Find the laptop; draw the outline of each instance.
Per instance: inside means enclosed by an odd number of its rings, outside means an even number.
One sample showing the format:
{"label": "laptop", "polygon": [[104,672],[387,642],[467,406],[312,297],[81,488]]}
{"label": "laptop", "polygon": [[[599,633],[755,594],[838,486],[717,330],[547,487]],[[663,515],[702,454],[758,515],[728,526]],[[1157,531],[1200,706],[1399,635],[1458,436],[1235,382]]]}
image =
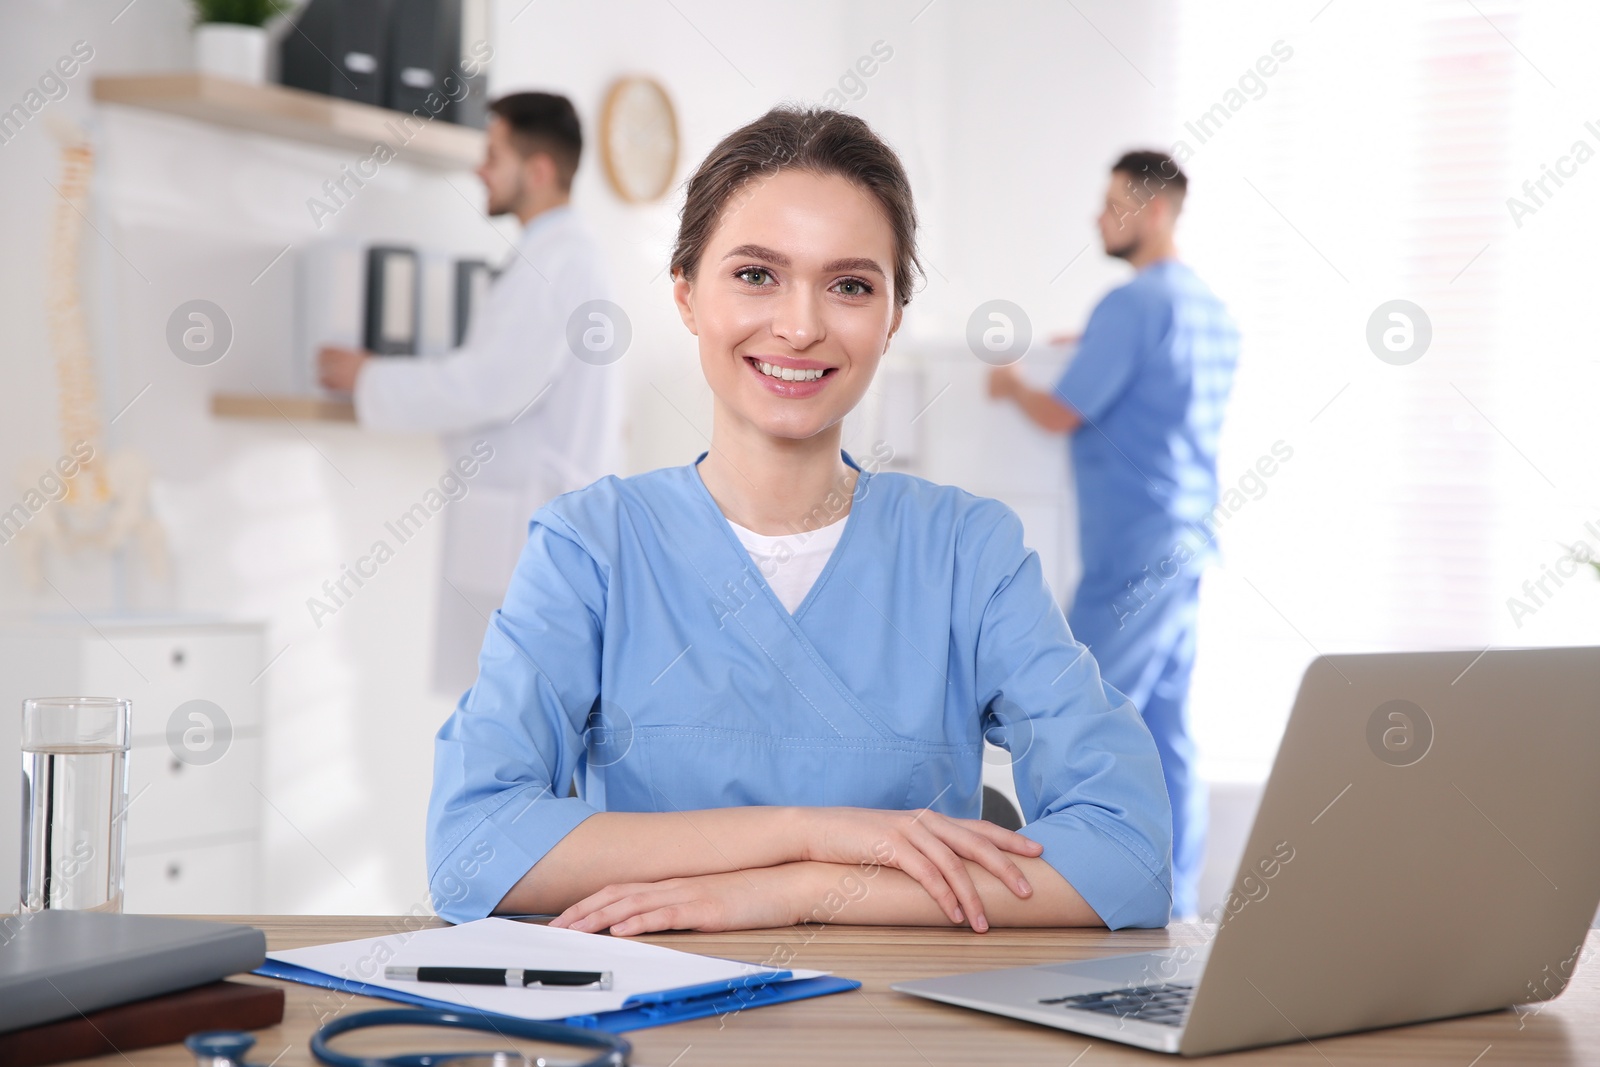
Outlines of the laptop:
{"label": "laptop", "polygon": [[1306,670],[1234,882],[1209,943],[1086,961],[1032,966],[897,983],[900,992],[1162,1052],[1201,1055],[1534,1004],[1560,994],[1573,971],[1600,898],[1600,648],[1532,649],[1321,656]]}

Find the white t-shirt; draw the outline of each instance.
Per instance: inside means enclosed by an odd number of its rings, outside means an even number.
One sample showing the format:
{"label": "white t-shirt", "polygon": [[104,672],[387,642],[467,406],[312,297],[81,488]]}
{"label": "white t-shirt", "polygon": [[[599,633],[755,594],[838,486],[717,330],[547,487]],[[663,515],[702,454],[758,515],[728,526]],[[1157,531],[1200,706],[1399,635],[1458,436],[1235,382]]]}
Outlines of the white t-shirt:
{"label": "white t-shirt", "polygon": [[729,520],[729,524],[761,573],[786,609],[792,614],[803,601],[823,569],[842,536],[848,519],[847,517],[814,531],[783,535],[764,535],[747,529]]}

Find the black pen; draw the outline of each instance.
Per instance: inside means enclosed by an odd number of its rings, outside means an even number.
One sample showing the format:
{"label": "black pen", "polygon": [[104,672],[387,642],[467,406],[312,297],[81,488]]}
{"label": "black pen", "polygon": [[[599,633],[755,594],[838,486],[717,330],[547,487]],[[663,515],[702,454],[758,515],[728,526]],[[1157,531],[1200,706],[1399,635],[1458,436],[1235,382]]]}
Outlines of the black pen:
{"label": "black pen", "polygon": [[385,979],[393,980],[520,987],[549,987],[570,990],[610,990],[612,986],[612,971],[579,971],[448,966],[399,967],[390,966],[385,969]]}

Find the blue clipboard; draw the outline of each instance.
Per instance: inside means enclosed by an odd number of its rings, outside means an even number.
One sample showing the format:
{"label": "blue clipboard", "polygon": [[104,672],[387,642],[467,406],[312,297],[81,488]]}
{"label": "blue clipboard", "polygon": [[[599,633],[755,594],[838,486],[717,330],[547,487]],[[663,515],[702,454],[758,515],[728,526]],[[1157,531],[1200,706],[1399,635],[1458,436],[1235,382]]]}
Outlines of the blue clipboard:
{"label": "blue clipboard", "polygon": [[[862,982],[831,975],[796,980],[789,970],[758,973],[724,981],[629,996],[620,1009],[556,1020],[572,1026],[618,1033],[859,989]],[[254,974],[424,1007],[499,1018],[493,1013],[480,1012],[457,1003],[430,998],[344,978],[300,966],[268,959]]]}

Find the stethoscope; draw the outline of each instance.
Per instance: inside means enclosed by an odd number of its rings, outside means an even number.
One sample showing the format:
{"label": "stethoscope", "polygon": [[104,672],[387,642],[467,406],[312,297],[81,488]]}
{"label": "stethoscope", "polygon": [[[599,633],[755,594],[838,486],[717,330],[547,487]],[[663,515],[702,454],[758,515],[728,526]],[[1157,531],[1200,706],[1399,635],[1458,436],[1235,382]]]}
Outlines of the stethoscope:
{"label": "stethoscope", "polygon": [[[626,1067],[632,1044],[618,1035],[555,1023],[433,1009],[402,1008],[365,1011],[336,1019],[322,1026],[311,1038],[310,1050],[317,1061],[330,1067],[439,1067],[446,1064],[476,1067]],[[352,1056],[332,1050],[327,1043],[335,1037],[354,1030],[385,1026],[434,1026],[495,1033],[502,1036],[603,1050],[596,1057],[583,1061],[552,1060],[541,1056],[533,1060],[514,1050],[418,1053],[381,1057]],[[241,1031],[208,1031],[191,1034],[183,1044],[195,1055],[197,1067],[261,1067],[242,1060],[256,1039]]]}

